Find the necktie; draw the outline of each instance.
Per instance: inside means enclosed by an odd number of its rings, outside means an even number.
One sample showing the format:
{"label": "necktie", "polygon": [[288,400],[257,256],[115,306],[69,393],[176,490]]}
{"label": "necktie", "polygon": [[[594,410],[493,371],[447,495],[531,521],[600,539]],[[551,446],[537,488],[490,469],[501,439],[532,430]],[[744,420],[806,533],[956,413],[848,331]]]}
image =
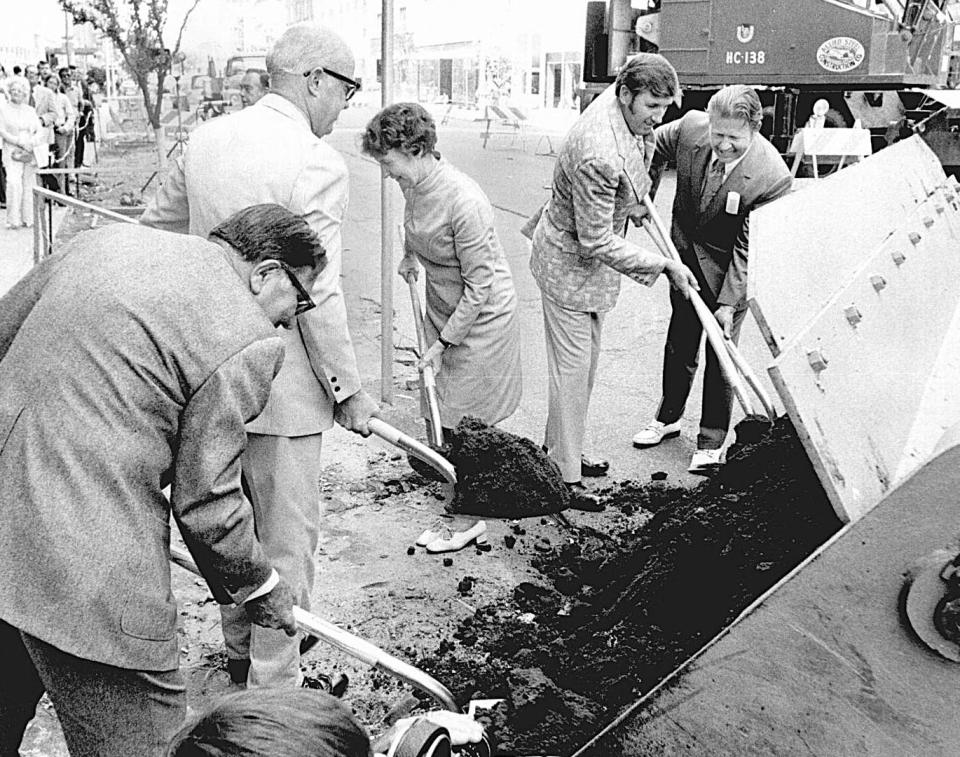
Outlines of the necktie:
{"label": "necktie", "polygon": [[31,107],[35,107],[35,101],[33,89],[32,87],[30,93],[29,97],[28,104]]}
{"label": "necktie", "polygon": [[725,171],[724,165],[721,161],[714,159],[705,179],[700,202],[700,212],[705,211],[707,207],[717,193],[724,180]]}

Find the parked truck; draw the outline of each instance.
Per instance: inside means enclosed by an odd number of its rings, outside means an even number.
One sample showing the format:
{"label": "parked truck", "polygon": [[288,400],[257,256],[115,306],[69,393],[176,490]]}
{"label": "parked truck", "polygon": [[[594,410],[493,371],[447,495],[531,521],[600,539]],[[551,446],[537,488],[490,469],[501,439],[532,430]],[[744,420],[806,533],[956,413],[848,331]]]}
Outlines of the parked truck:
{"label": "parked truck", "polygon": [[733,83],[757,87],[764,107],[763,131],[782,152],[786,152],[796,129],[806,124],[818,99],[826,99],[830,106],[826,118],[828,126],[852,126],[856,120],[871,131],[874,150],[915,132],[920,133],[950,170],[960,169],[960,110],[947,106],[960,106],[958,57],[953,38],[960,16],[960,0],[640,0],[613,0],[587,3],[581,109],[605,88],[630,56],[638,52],[660,52],[676,67],[684,93],[683,110],[702,107],[716,89]]}

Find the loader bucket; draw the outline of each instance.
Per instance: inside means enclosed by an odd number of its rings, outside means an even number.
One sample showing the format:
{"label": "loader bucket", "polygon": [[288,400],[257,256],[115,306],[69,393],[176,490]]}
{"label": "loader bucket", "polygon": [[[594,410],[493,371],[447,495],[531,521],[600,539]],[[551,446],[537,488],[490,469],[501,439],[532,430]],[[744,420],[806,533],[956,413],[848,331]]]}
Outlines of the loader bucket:
{"label": "loader bucket", "polygon": [[960,420],[960,317],[960,286],[960,195],[954,179],[947,178],[931,150],[916,136],[758,210],[751,215],[749,303],[775,359],[768,373],[839,516],[847,522],[860,518],[929,457],[944,430]]}

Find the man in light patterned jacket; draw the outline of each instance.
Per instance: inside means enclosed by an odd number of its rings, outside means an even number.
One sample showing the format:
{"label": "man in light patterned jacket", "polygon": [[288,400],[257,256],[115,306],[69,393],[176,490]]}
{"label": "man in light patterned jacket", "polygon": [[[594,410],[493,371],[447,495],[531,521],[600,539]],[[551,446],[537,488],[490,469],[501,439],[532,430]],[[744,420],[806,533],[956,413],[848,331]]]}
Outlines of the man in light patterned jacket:
{"label": "man in light patterned jacket", "polygon": [[693,274],[685,267],[624,239],[628,218],[638,222],[642,214],[642,200],[652,184],[647,172],[653,153],[653,133],[671,102],[679,101],[680,89],[675,69],[660,55],[639,54],[626,65],[613,84],[588,107],[569,132],[555,164],[551,197],[539,218],[532,239],[531,271],[541,291],[549,374],[549,403],[544,445],[571,490],[575,507],[596,510],[596,502],[581,483],[582,474],[602,475],[608,465],[582,457],[588,406],[596,371],[604,316],[617,301],[621,273],[650,286],[662,272],[682,294],[697,286]]}

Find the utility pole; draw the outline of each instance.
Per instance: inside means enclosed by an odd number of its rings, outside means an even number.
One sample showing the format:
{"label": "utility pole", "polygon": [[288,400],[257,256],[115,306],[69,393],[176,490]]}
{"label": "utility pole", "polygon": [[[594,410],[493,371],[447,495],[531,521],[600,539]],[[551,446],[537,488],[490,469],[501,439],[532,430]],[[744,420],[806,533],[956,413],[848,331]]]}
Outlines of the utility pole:
{"label": "utility pole", "polygon": [[[393,302],[394,280],[393,245],[396,233],[394,194],[385,171],[381,168],[381,401],[392,405],[394,392],[393,383]],[[393,0],[382,0],[381,49],[381,96],[382,108],[393,102],[393,69],[394,47]]]}
{"label": "utility pole", "polygon": [[71,20],[69,12],[64,11],[64,48],[67,66],[74,64],[72,49],[71,51]]}

